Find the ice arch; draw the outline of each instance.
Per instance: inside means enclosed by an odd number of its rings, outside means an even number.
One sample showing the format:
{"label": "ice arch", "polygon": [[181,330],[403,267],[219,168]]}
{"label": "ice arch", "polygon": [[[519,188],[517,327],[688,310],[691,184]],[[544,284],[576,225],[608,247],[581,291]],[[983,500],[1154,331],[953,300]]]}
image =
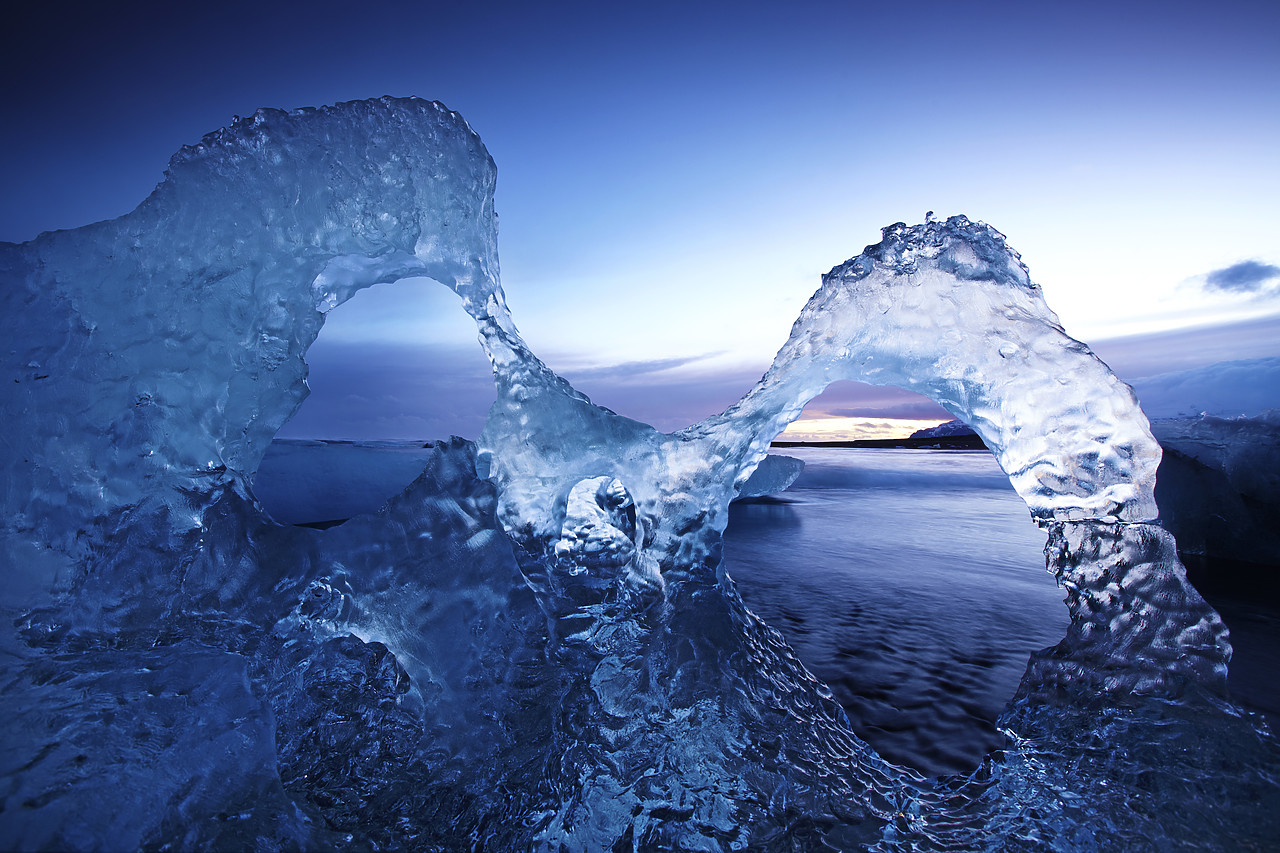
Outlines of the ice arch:
{"label": "ice arch", "polygon": [[[67,847],[68,831],[86,846],[335,846],[348,831],[363,845],[563,849],[800,847],[825,837],[838,847],[976,847],[980,838],[1075,838],[1083,825],[1117,849],[1136,839],[1168,839],[1165,801],[1130,808],[1145,761],[1117,750],[1123,773],[1090,756],[1061,759],[1093,730],[1094,707],[1059,729],[1061,710],[1100,701],[1136,745],[1165,725],[1141,698],[1220,688],[1228,651],[1220,621],[1186,585],[1168,536],[1151,525],[1150,475],[1159,459],[1131,395],[1081,345],[1065,337],[998,233],[962,219],[888,229],[883,242],[829,275],[761,384],[725,414],[669,436],[593,405],[528,352],[498,287],[493,161],[458,114],[419,99],[383,99],[294,112],[264,110],[177,154],[162,186],[124,218],[0,248],[6,449],[1,464],[5,580],[2,632],[10,761],[26,824],[0,823],[3,847]],[[852,735],[830,697],[715,572],[728,503],[780,430],[827,381],[844,376],[924,389],[984,434],[1051,537],[1050,561],[1074,596],[1073,634],[1029,669],[1011,726],[1030,734],[979,783],[974,797],[928,798],[915,778],[887,765]],[[251,504],[244,480],[302,396],[302,357],[328,309],[361,287],[420,274],[449,285],[477,324],[499,392],[481,439],[438,446],[428,471],[382,515],[322,533],[274,526]],[[100,709],[127,705],[144,730],[164,735],[141,750]],[[118,818],[104,787],[123,782],[149,799]],[[1177,800],[1173,816],[1216,814],[1197,794]],[[353,825],[346,799],[375,807],[368,826]],[[1026,800],[1055,804],[1049,821],[1027,818]],[[1241,768],[1265,754],[1236,737]],[[1089,804],[1087,812],[1055,798],[1064,784]],[[1198,771],[1223,779],[1216,746]],[[337,737],[341,750],[310,737],[317,729]]]}
{"label": "ice arch", "polygon": [[[897,385],[926,394],[981,434],[1036,520],[1050,529],[1050,567],[1068,590],[1073,629],[1062,645],[1040,658],[1037,684],[1097,676],[1091,690],[1179,694],[1193,684],[1223,690],[1230,651],[1224,624],[1187,581],[1170,536],[1155,525],[1154,483],[1161,452],[1132,392],[1083,344],[1066,335],[1019,258],[995,229],[959,216],[910,228],[900,223],[884,229],[884,240],[826,274],[764,378],[727,411],[670,436],[592,405],[527,351],[506,314],[476,316],[499,383],[497,401],[480,441],[487,474],[501,484],[499,506],[507,530],[533,552],[552,553],[574,485],[589,477],[615,477],[632,491],[642,532],[639,553],[678,575],[713,565],[729,502],[784,428],[831,382],[842,378]],[[1073,670],[1069,676],[1050,675],[1055,666]]]}
{"label": "ice arch", "polygon": [[[713,567],[728,502],[764,456],[768,444],[829,382],[843,378],[902,385],[930,396],[980,432],[1039,521],[1127,524],[1155,517],[1152,487],[1160,452],[1130,391],[1080,343],[1066,336],[1021,262],[997,231],[962,218],[885,229],[883,241],[829,272],[761,383],[725,413],[671,435],[593,405],[528,351],[508,311],[498,281],[493,162],[465,120],[436,103],[386,99],[289,113],[266,109],[179,152],[154,194],[129,216],[70,232],[56,232],[4,251],[6,323],[16,387],[6,408],[20,423],[4,469],[8,530],[68,553],[93,518],[150,500],[199,527],[199,511],[187,497],[228,483],[238,488],[302,397],[303,356],[327,310],[363,287],[420,274],[449,285],[475,320],[495,374],[499,394],[479,443],[481,473],[499,485],[499,513],[506,531],[531,552],[552,560],[574,484],[597,477],[617,478],[635,501],[637,561],[679,574]],[[1186,614],[1172,656],[1194,650],[1197,671],[1219,682],[1227,647],[1216,619]],[[1200,603],[1167,558],[1161,595]]]}
{"label": "ice arch", "polygon": [[[451,286],[476,321],[498,385],[498,398],[480,443],[486,473],[500,484],[507,531],[549,546],[558,537],[569,489],[582,478],[618,477],[635,496],[645,544],[668,563],[706,557],[707,546],[686,535],[690,524],[720,530],[728,500],[763,457],[768,444],[831,380],[858,378],[921,390],[979,430],[1038,519],[1145,521],[1156,516],[1151,486],[1160,454],[1130,391],[1081,345],[1064,334],[1022,265],[995,230],[963,219],[887,228],[883,242],[828,274],[766,376],[742,401],[721,415],[670,436],[593,405],[530,353],[507,310],[498,279],[493,162],[465,121],[436,103],[386,99],[290,113],[267,109],[178,153],[153,195],[126,217],[75,231],[51,233],[4,253],[15,385],[9,409],[42,422],[20,432],[5,472],[7,517],[39,525],[46,498],[85,521],[148,495],[237,480],[254,469],[269,439],[302,398],[303,353],[319,330],[322,314],[360,288],[420,274]],[[16,321],[39,314],[40,325]]]}
{"label": "ice arch", "polygon": [[1125,521],[1152,520],[1157,514],[1152,490],[1161,453],[1132,392],[1082,344],[1066,335],[1018,256],[995,229],[959,216],[910,228],[901,223],[885,228],[882,241],[827,273],[765,377],[733,409],[703,425],[705,432],[739,432],[733,422],[759,424],[753,443],[772,440],[813,397],[838,378],[896,385],[925,395],[974,428],[988,445],[1037,519],[1113,518]]}
{"label": "ice arch", "polygon": [[[689,446],[697,459],[724,460],[713,473],[740,481],[761,460],[769,443],[832,381],[847,379],[899,385],[927,395],[979,431],[1038,520],[1149,521],[1157,516],[1152,487],[1161,452],[1131,391],[1082,344],[1066,335],[1018,258],[994,229],[956,217],[911,228],[899,224],[885,229],[884,241],[828,273],[766,375],[741,401],[722,414],[671,436],[650,435],[644,427],[585,405],[581,397],[532,357],[509,325],[481,316],[481,329],[498,377],[500,406],[482,444],[506,453],[511,469],[499,475],[512,487],[546,498],[536,481],[569,462],[563,449],[576,443],[572,454],[619,477],[627,465],[645,465],[642,480],[671,478],[665,494],[685,492],[684,478],[700,479],[696,464],[683,462]],[[655,461],[612,462],[592,445],[607,446],[610,429],[630,432],[621,442],[654,448]],[[560,428],[539,417],[524,429],[518,423],[537,389],[536,408],[558,410]],[[520,524],[538,518],[537,507],[513,494]],[[534,464],[527,447],[539,448],[546,458]],[[590,438],[575,442],[575,431]]]}
{"label": "ice arch", "polygon": [[497,285],[496,223],[492,202],[496,168],[480,140],[462,118],[436,102],[388,99],[290,112],[265,109],[178,152],[154,193],[129,215],[76,230],[47,233],[26,244],[0,247],[4,334],[12,385],[6,388],[5,413],[16,420],[1,474],[5,523],[71,548],[69,536],[96,517],[159,495],[181,508],[183,490],[202,492],[252,474],[272,437],[306,395],[304,354],[324,322],[322,313],[366,286],[421,275],[449,285],[468,307],[501,298]]}

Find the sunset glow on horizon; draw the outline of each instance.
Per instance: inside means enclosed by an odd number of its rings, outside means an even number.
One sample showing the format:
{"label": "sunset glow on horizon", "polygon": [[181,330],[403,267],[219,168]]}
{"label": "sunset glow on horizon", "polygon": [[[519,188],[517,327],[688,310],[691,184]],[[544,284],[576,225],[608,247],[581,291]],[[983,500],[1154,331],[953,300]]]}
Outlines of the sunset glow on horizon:
{"label": "sunset glow on horizon", "polygon": [[935,427],[944,422],[940,420],[916,420],[885,418],[852,417],[813,415],[807,413],[792,423],[778,436],[776,440],[809,442],[896,439],[908,437],[917,430]]}

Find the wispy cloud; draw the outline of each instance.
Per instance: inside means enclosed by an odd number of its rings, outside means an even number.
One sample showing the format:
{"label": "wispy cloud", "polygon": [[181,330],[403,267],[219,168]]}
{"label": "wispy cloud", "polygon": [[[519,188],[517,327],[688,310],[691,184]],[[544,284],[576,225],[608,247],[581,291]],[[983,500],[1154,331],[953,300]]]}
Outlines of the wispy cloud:
{"label": "wispy cloud", "polygon": [[700,355],[635,361],[603,366],[579,368],[564,368],[563,375],[572,382],[577,379],[594,380],[602,379],[621,380],[662,372],[687,365],[707,360],[720,354],[719,351]]}
{"label": "wispy cloud", "polygon": [[1280,280],[1280,267],[1253,260],[1246,260],[1227,267],[1212,271],[1205,275],[1205,283],[1208,288],[1224,291],[1243,293],[1256,293],[1262,291],[1269,282]]}
{"label": "wispy cloud", "polygon": [[885,419],[920,420],[933,420],[952,417],[948,413],[931,400],[921,398],[921,401],[884,406],[861,406],[845,408],[829,408],[824,410],[827,415],[852,418],[867,417]]}
{"label": "wispy cloud", "polygon": [[841,381],[833,384],[806,406],[806,412],[811,416],[819,417],[864,418],[942,421],[949,420],[952,416],[931,400],[913,392],[894,386],[877,386],[859,382]]}

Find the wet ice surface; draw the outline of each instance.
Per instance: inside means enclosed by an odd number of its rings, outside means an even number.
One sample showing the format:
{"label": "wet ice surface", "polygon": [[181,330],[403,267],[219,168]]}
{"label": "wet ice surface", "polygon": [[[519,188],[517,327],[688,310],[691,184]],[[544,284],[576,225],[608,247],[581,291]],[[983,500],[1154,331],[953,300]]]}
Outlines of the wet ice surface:
{"label": "wet ice surface", "polygon": [[993,723],[1015,691],[1031,653],[1061,640],[1068,620],[1062,592],[1044,569],[1045,534],[1028,521],[1028,512],[988,452],[869,449],[787,449],[807,466],[782,501],[734,504],[725,538],[725,565],[750,609],[783,634],[809,669],[831,687],[857,730],[882,756],[930,775],[971,770],[1003,740]]}

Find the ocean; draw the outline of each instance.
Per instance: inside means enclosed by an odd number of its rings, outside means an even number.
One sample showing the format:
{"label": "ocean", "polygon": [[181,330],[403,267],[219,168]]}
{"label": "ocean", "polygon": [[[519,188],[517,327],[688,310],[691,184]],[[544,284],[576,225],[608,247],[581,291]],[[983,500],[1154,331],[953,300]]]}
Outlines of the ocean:
{"label": "ocean", "polygon": [[[857,733],[885,758],[928,775],[970,771],[1004,742],[995,722],[1016,689],[1031,652],[1057,644],[1069,623],[1063,591],[1046,571],[1043,550],[1046,538],[987,451],[787,448],[784,453],[804,460],[807,466],[792,487],[779,496],[733,504],[725,536],[724,567],[748,606],[786,639],[812,673],[829,685]],[[1277,722],[1280,705],[1280,608],[1229,584],[1206,596],[1227,622],[1235,649],[1230,681],[1235,701]]]}
{"label": "ocean", "polygon": [[971,770],[1003,741],[994,722],[1018,685],[1030,652],[1053,645],[1064,636],[1068,619],[1062,591],[1044,568],[1045,537],[988,451],[790,448],[785,451],[807,463],[799,479],[781,496],[733,505],[725,540],[725,568],[749,607],[784,636],[810,670],[831,687],[858,734],[886,758],[932,775]]}

